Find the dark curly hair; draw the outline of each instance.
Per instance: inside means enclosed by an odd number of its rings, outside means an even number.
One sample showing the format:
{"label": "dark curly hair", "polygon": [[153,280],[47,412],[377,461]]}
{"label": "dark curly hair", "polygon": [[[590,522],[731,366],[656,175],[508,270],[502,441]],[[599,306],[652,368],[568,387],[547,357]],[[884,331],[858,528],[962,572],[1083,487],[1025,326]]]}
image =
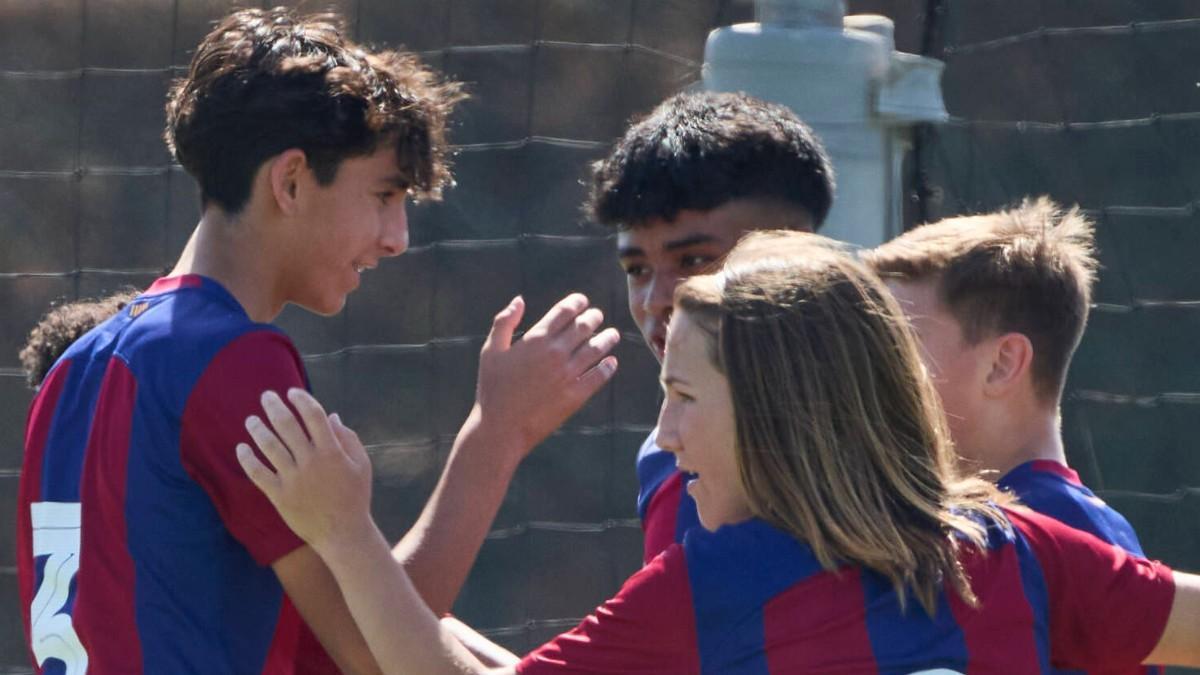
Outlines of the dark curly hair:
{"label": "dark curly hair", "polygon": [[139,295],[139,290],[126,289],[104,298],[83,300],[53,307],[32,330],[19,356],[29,387],[34,388],[39,386],[55,362],[80,337],[121,310]]}
{"label": "dark curly hair", "polygon": [[585,208],[593,221],[622,229],[638,227],[653,219],[673,221],[681,209],[712,210],[734,199],[755,198],[798,207],[810,216],[814,228],[819,227],[829,212],[834,194],[834,173],[827,154],[813,131],[787,108],[742,94],[696,92],[674,95],[628,129],[608,157],[594,164],[590,198]]}
{"label": "dark curly hair", "polygon": [[202,204],[215,203],[227,212],[238,213],[248,200],[254,175],[265,160],[290,148],[303,149],[319,183],[332,183],[342,159],[370,154],[384,143],[395,144],[398,163],[416,196],[436,199],[450,179],[445,131],[447,115],[463,96],[460,85],[443,79],[409,52],[368,51],[343,36],[339,18],[331,14],[301,16],[283,7],[268,10],[246,9],[233,13],[218,24],[198,46],[186,76],[175,82],[167,98],[165,139],[176,160],[200,183]]}

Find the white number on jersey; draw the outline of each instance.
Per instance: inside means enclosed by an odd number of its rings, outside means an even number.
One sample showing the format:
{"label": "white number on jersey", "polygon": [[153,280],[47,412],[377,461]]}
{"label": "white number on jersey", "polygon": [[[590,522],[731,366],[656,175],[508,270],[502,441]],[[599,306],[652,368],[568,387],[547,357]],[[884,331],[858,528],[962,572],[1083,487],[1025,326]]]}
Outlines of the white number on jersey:
{"label": "white number on jersey", "polygon": [[70,613],[63,611],[68,600],[71,582],[78,571],[81,542],[81,507],[80,503],[39,502],[31,504],[34,558],[48,556],[43,573],[43,577],[30,607],[32,648],[39,667],[43,667],[48,659],[56,659],[65,663],[65,675],[85,675],[88,667],[88,656],[73,627]]}

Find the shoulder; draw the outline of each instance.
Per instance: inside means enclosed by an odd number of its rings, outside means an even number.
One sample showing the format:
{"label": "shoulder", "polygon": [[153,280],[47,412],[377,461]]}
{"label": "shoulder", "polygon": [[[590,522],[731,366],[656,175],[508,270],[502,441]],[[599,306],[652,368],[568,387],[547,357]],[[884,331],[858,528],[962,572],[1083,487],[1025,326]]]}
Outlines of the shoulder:
{"label": "shoulder", "polygon": [[1094,535],[1108,543],[1115,544],[1136,555],[1143,555],[1140,543],[1132,527],[1124,517],[1079,481],[1073,471],[1062,466],[1063,471],[1039,470],[1029,465],[1023,465],[1004,477],[1001,484],[1013,492],[1025,506],[1071,527]]}
{"label": "shoulder", "polygon": [[822,572],[822,568],[809,547],[785,532],[761,520],[752,519],[741,523],[725,526],[711,532],[699,527],[689,531],[683,545],[691,588],[698,615],[706,616],[719,623],[723,617],[732,617],[743,613],[746,608],[760,606],[783,591]]}
{"label": "shoulder", "polygon": [[699,671],[695,624],[692,617],[684,553],[678,544],[674,544],[628,579],[617,594],[598,608],[577,626],[527,655],[518,666],[519,673],[612,673],[635,672],[694,673]]}

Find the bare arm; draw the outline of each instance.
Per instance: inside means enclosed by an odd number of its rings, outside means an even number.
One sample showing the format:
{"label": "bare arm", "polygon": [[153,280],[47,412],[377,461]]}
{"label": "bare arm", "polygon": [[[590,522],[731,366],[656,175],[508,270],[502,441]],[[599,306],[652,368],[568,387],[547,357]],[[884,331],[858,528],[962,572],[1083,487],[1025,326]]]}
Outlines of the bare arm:
{"label": "bare arm", "polygon": [[335,578],[315,551],[308,546],[303,546],[276,561],[272,566],[284,589],[304,620],[341,671],[347,675],[376,674],[380,671],[344,600]]}
{"label": "bare arm", "polygon": [[1200,666],[1200,576],[1178,572],[1174,572],[1175,592],[1167,624],[1157,645],[1144,662],[1148,664],[1155,664],[1185,666]]}
{"label": "bare arm", "polygon": [[417,592],[401,565],[397,563],[370,515],[371,470],[369,458],[354,432],[343,426],[337,416],[327,417],[316,400],[299,388],[287,392],[304,422],[304,429],[274,394],[264,395],[264,405],[276,432],[254,417],[246,424],[255,442],[276,471],[269,470],[244,443],[237,448],[238,458],[250,478],[274,503],[290,527],[325,561],[353,619],[345,624],[356,624],[383,673],[411,672],[453,675],[486,673],[490,671],[445,629]]}
{"label": "bare arm", "polygon": [[439,616],[449,612],[471,568],[509,487],[517,466],[514,456],[523,456],[518,447],[498,448],[505,441],[481,427],[477,411],[473,411],[457,437],[439,481],[417,521],[394,548],[392,554],[402,565],[430,609]]}
{"label": "bare arm", "polygon": [[488,673],[488,669],[447,630],[425,604],[400,565],[393,558],[386,541],[373,523],[367,522],[355,530],[345,530],[344,537],[331,541],[322,551],[348,600],[356,623],[364,627],[364,635],[374,655],[383,666],[385,673],[428,673],[432,675],[455,675]]}
{"label": "bare arm", "polygon": [[413,584],[436,615],[448,612],[464,583],[519,464],[536,445],[571,416],[610,379],[617,365],[614,357],[606,356],[619,342],[619,334],[612,328],[597,332],[604,318],[599,309],[589,308],[586,297],[575,293],[561,300],[518,341],[512,338],[524,312],[524,302],[518,297],[497,315],[481,353],[476,403],[456,439],[442,476],[417,522],[393,549],[393,555],[403,564]]}
{"label": "bare arm", "polygon": [[496,668],[518,665],[520,658],[500,645],[492,641],[454,617],[443,617],[440,622],[442,626],[452,634],[456,639],[482,662],[489,667]]}

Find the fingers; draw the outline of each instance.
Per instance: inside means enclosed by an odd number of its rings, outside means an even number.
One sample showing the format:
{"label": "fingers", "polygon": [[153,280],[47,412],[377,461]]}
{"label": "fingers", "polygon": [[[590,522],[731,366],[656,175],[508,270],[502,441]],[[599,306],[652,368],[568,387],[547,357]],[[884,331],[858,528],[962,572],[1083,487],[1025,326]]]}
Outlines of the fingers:
{"label": "fingers", "polygon": [[610,380],[617,370],[618,364],[616,357],[610,355],[601,360],[597,365],[581,375],[577,382],[577,388],[585,402]]}
{"label": "fingers", "polygon": [[289,470],[295,466],[295,459],[288,449],[262,419],[256,416],[250,416],[245,421],[245,426],[255,444],[271,466],[275,468],[276,472]]}
{"label": "fingers", "polygon": [[258,459],[249,445],[244,443],[239,443],[236,447],[236,453],[239,463],[253,484],[266,494],[269,499],[273,501],[280,487],[280,477],[272,471]]}
{"label": "fingers", "polygon": [[278,437],[291,453],[297,462],[303,462],[311,452],[311,444],[308,436],[292,412],[275,392],[267,391],[261,395],[261,404],[271,425]]}
{"label": "fingers", "polygon": [[528,331],[527,335],[545,335],[554,336],[572,323],[588,306],[588,298],[580,293],[572,293],[558,302]]}
{"label": "fingers", "polygon": [[484,343],[483,350],[496,349],[504,351],[510,347],[514,333],[523,316],[525,308],[524,300],[521,296],[517,296],[502,310],[494,318],[492,328]]}
{"label": "fingers", "polygon": [[618,345],[621,339],[620,334],[616,329],[610,327],[586,340],[583,344],[578,347],[572,355],[569,364],[570,371],[582,373],[592,368]]}
{"label": "fingers", "polygon": [[340,450],[327,418],[325,411],[319,402],[305,390],[298,388],[291,388],[287,393],[288,399],[299,413],[313,445],[318,452]]}
{"label": "fingers", "polygon": [[334,413],[327,418],[333,433],[346,455],[356,462],[365,461],[369,464],[369,458],[356,432],[345,426],[338,414]]}
{"label": "fingers", "polygon": [[588,309],[576,317],[574,321],[562,332],[568,334],[575,341],[576,345],[590,338],[600,327],[603,323],[604,319],[604,314],[600,309],[592,307]]}

